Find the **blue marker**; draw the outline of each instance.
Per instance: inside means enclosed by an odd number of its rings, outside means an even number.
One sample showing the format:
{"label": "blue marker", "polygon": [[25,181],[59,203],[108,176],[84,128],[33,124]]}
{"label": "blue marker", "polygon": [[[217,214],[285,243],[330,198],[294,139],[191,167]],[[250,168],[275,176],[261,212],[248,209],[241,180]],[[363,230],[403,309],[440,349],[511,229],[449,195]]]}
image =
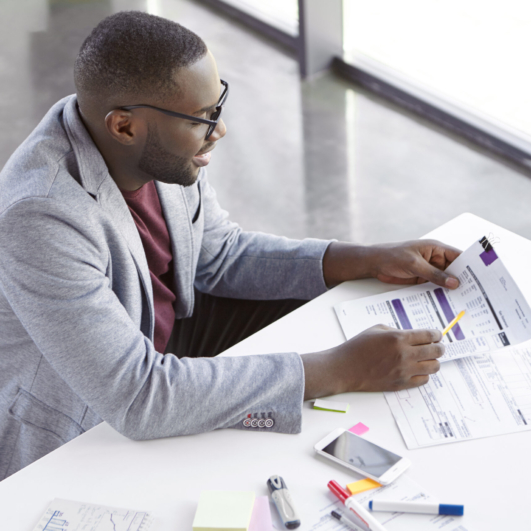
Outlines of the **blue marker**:
{"label": "blue marker", "polygon": [[462,516],[464,513],[464,505],[454,505],[425,502],[393,501],[373,500],[369,502],[369,508],[373,511],[395,512],[414,513],[441,515],[447,515]]}

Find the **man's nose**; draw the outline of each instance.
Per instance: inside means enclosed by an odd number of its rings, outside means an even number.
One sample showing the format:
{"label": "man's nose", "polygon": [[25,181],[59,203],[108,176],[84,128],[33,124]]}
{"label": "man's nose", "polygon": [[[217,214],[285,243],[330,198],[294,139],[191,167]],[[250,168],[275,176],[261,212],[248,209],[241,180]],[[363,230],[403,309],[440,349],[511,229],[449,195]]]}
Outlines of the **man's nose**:
{"label": "man's nose", "polygon": [[219,122],[217,123],[216,127],[208,140],[214,142],[222,138],[226,135],[227,129],[223,119],[220,118]]}

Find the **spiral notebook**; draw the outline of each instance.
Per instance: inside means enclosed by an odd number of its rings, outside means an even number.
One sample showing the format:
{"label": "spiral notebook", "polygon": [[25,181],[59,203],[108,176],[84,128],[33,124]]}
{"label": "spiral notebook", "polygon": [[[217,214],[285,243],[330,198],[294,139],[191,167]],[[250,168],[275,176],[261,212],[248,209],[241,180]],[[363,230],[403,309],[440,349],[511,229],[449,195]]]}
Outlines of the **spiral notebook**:
{"label": "spiral notebook", "polygon": [[111,529],[115,531],[150,531],[154,521],[153,517],[147,512],[105,506],[62,499],[55,499],[50,504],[33,531],[107,531]]}

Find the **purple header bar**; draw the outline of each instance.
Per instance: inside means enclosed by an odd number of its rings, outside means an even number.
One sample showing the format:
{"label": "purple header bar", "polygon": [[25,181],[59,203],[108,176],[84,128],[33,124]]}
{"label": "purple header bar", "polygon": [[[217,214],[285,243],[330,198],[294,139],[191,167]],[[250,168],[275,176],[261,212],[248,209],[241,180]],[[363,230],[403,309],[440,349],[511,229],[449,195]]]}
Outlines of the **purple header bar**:
{"label": "purple header bar", "polygon": [[[448,325],[455,317],[453,312],[442,288],[435,288],[434,292],[439,303],[447,320]],[[451,330],[454,336],[458,340],[464,340],[465,338],[464,334],[457,322]]]}
{"label": "purple header bar", "polygon": [[412,329],[412,327],[402,303],[400,299],[396,299],[391,301],[394,309],[401,324],[403,329]]}
{"label": "purple header bar", "polygon": [[490,265],[498,258],[496,253],[492,247],[491,249],[480,254],[480,257],[486,266]]}

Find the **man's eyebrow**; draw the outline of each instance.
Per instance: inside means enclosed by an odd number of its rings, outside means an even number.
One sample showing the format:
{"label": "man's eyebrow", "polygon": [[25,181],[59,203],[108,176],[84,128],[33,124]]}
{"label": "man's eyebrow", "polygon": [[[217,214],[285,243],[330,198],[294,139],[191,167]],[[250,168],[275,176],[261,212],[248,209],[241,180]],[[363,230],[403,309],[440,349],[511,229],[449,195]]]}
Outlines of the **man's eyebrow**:
{"label": "man's eyebrow", "polygon": [[204,107],[201,109],[193,113],[193,115],[203,114],[204,113],[210,110],[212,110],[213,111],[217,105],[217,101],[215,104],[208,106]]}

